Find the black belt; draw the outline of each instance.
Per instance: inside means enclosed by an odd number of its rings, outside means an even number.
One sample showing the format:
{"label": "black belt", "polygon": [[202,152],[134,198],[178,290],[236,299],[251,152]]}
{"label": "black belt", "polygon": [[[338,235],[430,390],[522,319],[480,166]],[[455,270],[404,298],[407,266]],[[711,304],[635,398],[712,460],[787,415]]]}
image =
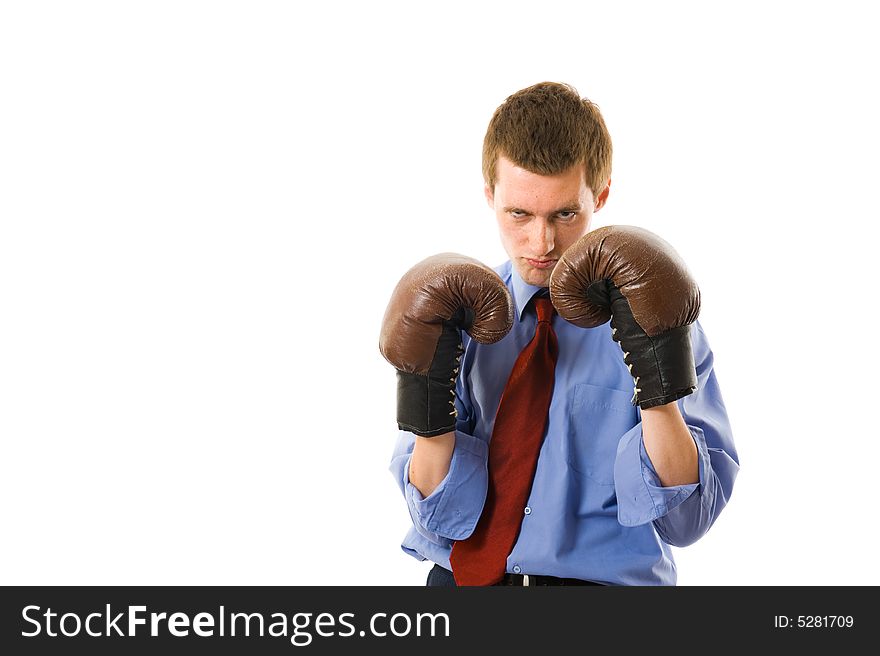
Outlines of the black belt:
{"label": "black belt", "polygon": [[541,586],[604,585],[596,582],[572,578],[562,578],[545,575],[528,575],[507,573],[501,581],[494,585],[503,586]]}

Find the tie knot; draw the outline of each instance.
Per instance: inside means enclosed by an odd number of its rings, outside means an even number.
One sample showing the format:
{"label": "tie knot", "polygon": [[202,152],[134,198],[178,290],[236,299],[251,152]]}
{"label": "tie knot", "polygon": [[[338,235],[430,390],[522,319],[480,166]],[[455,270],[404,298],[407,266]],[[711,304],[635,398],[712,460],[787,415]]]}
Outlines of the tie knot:
{"label": "tie knot", "polygon": [[555,310],[549,298],[543,296],[535,298],[535,306],[538,322],[550,322]]}

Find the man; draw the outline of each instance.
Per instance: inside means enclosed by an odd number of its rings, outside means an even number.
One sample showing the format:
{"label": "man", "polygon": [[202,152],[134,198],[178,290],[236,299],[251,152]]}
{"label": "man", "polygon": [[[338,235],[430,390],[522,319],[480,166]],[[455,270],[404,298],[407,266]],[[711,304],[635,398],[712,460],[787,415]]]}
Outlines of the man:
{"label": "man", "polygon": [[[401,281],[385,316],[380,348],[398,370],[398,424],[401,430],[391,465],[414,522],[401,547],[409,555],[434,562],[427,585],[553,584],[676,584],[676,572],[670,547],[689,545],[706,533],[728,501],[738,469],[738,459],[705,334],[696,319],[699,293],[666,243],[633,229],[589,245],[592,214],[604,207],[610,192],[612,143],[598,108],[567,85],[543,82],[513,94],[495,112],[484,140],[483,167],[486,200],[496,214],[501,240],[510,260],[492,271],[467,258],[443,255],[424,261]],[[668,313],[671,293],[684,310],[678,323],[646,334],[636,298],[621,281],[601,280],[601,293],[573,289],[595,265],[591,252],[618,243],[610,257],[638,269],[637,280],[659,276],[641,268],[659,258],[677,278],[670,284],[668,271],[647,286],[653,313]],[[578,324],[577,312],[562,308],[568,291],[607,305],[613,320]],[[521,373],[538,359],[547,361],[542,381],[522,392],[511,388],[535,373]],[[656,381],[642,369],[645,358],[656,358]],[[574,323],[555,314],[546,296],[549,288],[555,306]],[[509,469],[527,481],[511,486]],[[660,384],[647,403],[643,388]],[[632,247],[653,249],[649,257]]]}

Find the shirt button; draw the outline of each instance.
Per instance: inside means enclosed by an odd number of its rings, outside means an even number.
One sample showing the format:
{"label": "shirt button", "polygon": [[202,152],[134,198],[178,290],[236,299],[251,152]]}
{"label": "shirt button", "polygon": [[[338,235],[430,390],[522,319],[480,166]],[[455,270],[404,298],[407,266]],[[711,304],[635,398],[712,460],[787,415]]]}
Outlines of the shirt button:
{"label": "shirt button", "polygon": [[527,506],[526,508],[525,506],[524,513],[525,515],[529,515],[531,512],[531,508]]}
{"label": "shirt button", "polygon": [[513,571],[518,574],[522,571],[521,570],[520,566],[517,565],[513,567]]}

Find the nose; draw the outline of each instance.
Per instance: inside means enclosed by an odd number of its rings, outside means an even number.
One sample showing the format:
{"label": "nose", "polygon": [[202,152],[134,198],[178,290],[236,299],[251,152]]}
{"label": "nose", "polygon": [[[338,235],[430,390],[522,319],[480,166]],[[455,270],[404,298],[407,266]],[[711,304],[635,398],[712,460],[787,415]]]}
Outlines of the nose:
{"label": "nose", "polygon": [[548,254],[554,249],[555,242],[554,226],[544,218],[538,217],[531,221],[529,239],[529,246],[535,256],[542,256]]}

